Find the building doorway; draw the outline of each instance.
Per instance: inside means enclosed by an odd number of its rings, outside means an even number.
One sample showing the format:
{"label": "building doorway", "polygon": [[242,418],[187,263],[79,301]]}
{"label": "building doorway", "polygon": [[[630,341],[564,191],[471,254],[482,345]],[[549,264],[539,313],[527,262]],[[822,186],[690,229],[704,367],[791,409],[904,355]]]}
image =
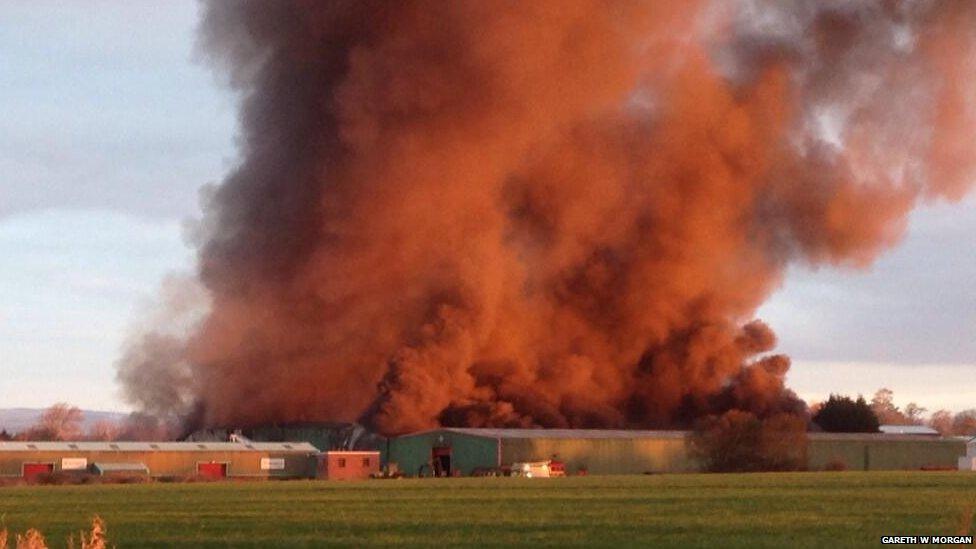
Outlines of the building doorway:
{"label": "building doorway", "polygon": [[22,477],[29,482],[35,481],[40,476],[53,473],[54,469],[54,463],[23,463],[22,471],[23,471]]}
{"label": "building doorway", "polygon": [[452,456],[450,447],[432,448],[432,459],[433,473],[435,477],[447,477],[452,475]]}
{"label": "building doorway", "polygon": [[197,463],[197,472],[199,476],[206,478],[225,478],[227,475],[227,463],[222,463],[211,462],[207,463]]}

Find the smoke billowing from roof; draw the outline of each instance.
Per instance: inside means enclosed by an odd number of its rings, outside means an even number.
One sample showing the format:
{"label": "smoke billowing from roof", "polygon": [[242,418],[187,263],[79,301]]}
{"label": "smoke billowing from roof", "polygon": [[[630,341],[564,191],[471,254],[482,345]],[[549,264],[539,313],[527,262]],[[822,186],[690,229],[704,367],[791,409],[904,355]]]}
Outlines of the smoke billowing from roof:
{"label": "smoke billowing from roof", "polygon": [[203,21],[202,45],[241,96],[241,160],[207,201],[198,271],[211,302],[209,311],[183,339],[144,337],[120,364],[120,377],[137,403],[151,411],[194,411],[203,425],[236,425],[305,420],[364,420],[386,434],[438,425],[579,427],[678,426],[699,415],[735,408],[766,414],[802,407],[782,383],[790,361],[776,354],[773,331],[752,317],[792,263],[861,267],[901,238],[910,209],[921,200],[962,198],[972,183],[974,162],[973,56],[976,4],[969,2],[752,2],[534,1],[370,1],[212,2]]}

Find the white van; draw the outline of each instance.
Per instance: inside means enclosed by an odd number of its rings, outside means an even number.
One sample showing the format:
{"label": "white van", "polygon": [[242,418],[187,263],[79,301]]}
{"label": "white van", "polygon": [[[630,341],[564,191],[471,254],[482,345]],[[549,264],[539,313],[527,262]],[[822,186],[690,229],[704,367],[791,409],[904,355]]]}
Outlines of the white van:
{"label": "white van", "polygon": [[547,478],[551,476],[550,461],[539,461],[535,462],[521,462],[512,464],[511,473],[512,476],[521,476],[529,478]]}

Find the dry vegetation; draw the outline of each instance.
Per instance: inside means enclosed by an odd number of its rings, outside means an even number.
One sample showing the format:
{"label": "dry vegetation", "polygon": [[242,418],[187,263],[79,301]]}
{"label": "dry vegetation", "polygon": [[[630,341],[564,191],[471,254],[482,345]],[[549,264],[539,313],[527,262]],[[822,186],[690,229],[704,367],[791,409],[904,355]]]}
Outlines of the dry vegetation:
{"label": "dry vegetation", "polygon": [[[108,547],[106,534],[107,530],[104,521],[96,515],[92,520],[90,532],[81,531],[78,535],[77,545],[73,534],[67,538],[67,549],[104,549]],[[49,547],[44,536],[40,530],[33,528],[28,529],[22,534],[17,533],[13,534],[14,546],[11,548],[9,544],[10,538],[10,532],[5,528],[0,531],[0,549],[45,549]]]}

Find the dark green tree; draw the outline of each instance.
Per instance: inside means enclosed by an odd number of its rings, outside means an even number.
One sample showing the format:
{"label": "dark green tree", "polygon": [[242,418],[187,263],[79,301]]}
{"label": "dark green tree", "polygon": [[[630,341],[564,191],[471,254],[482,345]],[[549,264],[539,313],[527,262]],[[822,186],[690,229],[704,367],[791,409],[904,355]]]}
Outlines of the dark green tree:
{"label": "dark green tree", "polygon": [[849,397],[832,394],[813,418],[813,422],[820,426],[825,432],[869,433],[878,432],[879,421],[871,407],[860,394],[855,401]]}

